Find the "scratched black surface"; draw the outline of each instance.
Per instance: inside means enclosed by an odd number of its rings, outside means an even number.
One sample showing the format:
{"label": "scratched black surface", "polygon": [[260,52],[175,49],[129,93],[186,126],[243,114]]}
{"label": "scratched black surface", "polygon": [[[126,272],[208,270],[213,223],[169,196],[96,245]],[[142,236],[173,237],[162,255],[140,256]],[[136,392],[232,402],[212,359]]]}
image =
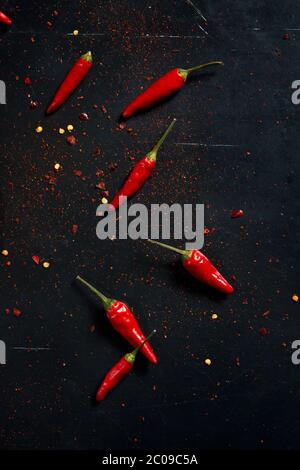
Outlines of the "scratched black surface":
{"label": "scratched black surface", "polygon": [[[293,1],[208,1],[134,0],[57,2],[14,0],[1,2],[1,9],[15,19],[11,30],[0,29],[1,77],[7,85],[7,105],[1,105],[1,247],[9,250],[9,256],[1,259],[0,338],[7,344],[7,364],[0,366],[0,448],[8,449],[298,448],[300,368],[291,364],[291,342],[299,337],[299,306],[290,299],[299,287],[298,247],[299,233],[299,109],[291,103],[291,82],[299,78],[300,4]],[[173,255],[139,241],[99,241],[95,234],[95,211],[101,196],[95,186],[102,178],[112,195],[132,164],[128,155],[142,156],[174,115],[179,122],[161,151],[156,174],[135,198],[135,202],[205,202],[206,225],[210,230],[204,250],[227,277],[236,276],[234,296],[222,300],[195,285],[177,266]],[[72,283],[79,272],[108,294],[127,301],[135,309],[144,331],[159,330],[152,343],[161,361],[155,368],[139,358],[135,372],[100,406],[94,406],[93,395],[103,374],[128,348],[125,342],[112,332],[95,300]],[[127,123],[135,132],[116,131],[119,113],[141,86],[174,66],[191,66],[209,59],[223,59],[226,65],[213,73],[198,75],[171,101]],[[89,49],[94,53],[94,66],[88,78],[60,111],[45,120],[43,113],[56,87],[76,58]],[[70,148],[56,129],[73,123],[78,144]],[[64,166],[53,186],[44,176],[51,174],[55,161]],[[51,263],[48,270],[32,263],[33,254]],[[231,220],[232,209],[244,209],[244,218]],[[15,306],[23,312],[19,319],[4,311]],[[89,114],[90,120],[82,123],[77,117],[81,111]],[[30,98],[40,102],[36,110],[29,109]],[[210,368],[202,363],[207,356],[214,361]],[[38,135],[33,130],[40,123],[45,131]],[[109,172],[109,163],[119,164],[115,172]],[[269,335],[260,336],[260,327],[267,327]],[[96,177],[97,168],[106,172],[104,178]],[[32,80],[32,87],[23,83],[27,74]],[[79,225],[76,236],[70,232],[73,224]],[[75,28],[81,32],[77,37],[69,35]],[[210,320],[213,312],[219,314],[216,321]],[[73,176],[79,168],[83,177]],[[48,30],[47,21],[54,23]]]}

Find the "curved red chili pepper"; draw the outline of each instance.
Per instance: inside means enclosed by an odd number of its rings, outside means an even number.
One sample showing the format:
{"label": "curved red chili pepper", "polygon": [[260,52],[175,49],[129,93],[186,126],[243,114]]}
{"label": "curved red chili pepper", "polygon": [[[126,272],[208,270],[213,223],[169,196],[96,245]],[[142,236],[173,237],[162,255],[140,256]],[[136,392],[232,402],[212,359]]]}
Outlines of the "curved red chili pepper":
{"label": "curved red chili pepper", "polygon": [[163,243],[152,240],[148,241],[173,251],[181,255],[182,259],[183,265],[188,272],[195,278],[201,282],[223,293],[228,294],[233,293],[233,288],[220,273],[212,264],[206,256],[198,250],[181,250]]}
{"label": "curved red chili pepper", "polygon": [[224,64],[220,61],[213,61],[194,67],[188,69],[176,68],[168,72],[149,86],[146,90],[139,95],[126,107],[122,113],[122,118],[127,119],[135,114],[148,109],[163,101],[178,91],[183,87],[190,73],[211,65]]}
{"label": "curved red chili pepper", "polygon": [[[109,299],[89,283],[79,276],[75,278],[90,289],[101,301],[106,311],[107,316],[114,329],[134,347],[141,346],[145,339],[145,337],[137,321],[127,305],[119,300]],[[149,344],[146,341],[140,350],[149,361],[156,364],[158,362],[157,358]]]}
{"label": "curved red chili pepper", "polygon": [[68,73],[64,80],[59,87],[51,103],[47,109],[46,114],[50,114],[57,110],[69,97],[74,91],[85,77],[89,71],[92,65],[92,55],[90,51],[80,57],[76,62]]}
{"label": "curved red chili pepper", "polygon": [[12,25],[12,20],[6,15],[2,12],[0,10],[0,23],[2,23],[8,26]]}
{"label": "curved red chili pepper", "polygon": [[137,355],[139,351],[146,341],[150,339],[155,332],[155,329],[140,345],[131,352],[122,357],[110,370],[106,375],[98,390],[96,394],[96,401],[100,402],[105,398],[109,391],[116,387],[121,380],[130,372],[134,365]]}
{"label": "curved red chili pepper", "polygon": [[135,165],[122,187],[116,194],[111,202],[111,206],[116,210],[123,201],[125,197],[128,198],[135,194],[143,185],[147,181],[151,175],[156,165],[156,160],[158,151],[160,147],[165,140],[168,135],[171,131],[176,121],[175,117],[162,136],[152,149],[152,150]]}

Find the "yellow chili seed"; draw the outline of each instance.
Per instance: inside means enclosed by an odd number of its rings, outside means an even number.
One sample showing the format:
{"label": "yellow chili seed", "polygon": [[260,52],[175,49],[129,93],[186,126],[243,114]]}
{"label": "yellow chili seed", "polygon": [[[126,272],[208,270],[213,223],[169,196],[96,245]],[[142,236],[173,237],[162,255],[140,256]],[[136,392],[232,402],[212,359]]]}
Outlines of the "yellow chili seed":
{"label": "yellow chili seed", "polygon": [[294,302],[298,302],[299,298],[300,297],[296,294],[295,293],[292,297],[292,299]]}
{"label": "yellow chili seed", "polygon": [[6,257],[6,255],[7,257],[9,253],[8,250],[4,249],[3,249],[1,253],[2,253],[2,255]]}
{"label": "yellow chili seed", "polygon": [[59,134],[64,134],[65,132],[66,131],[62,128],[59,128]]}
{"label": "yellow chili seed", "polygon": [[78,30],[74,30],[73,33],[74,36],[76,36],[80,33],[79,32]]}
{"label": "yellow chili seed", "polygon": [[213,363],[212,362],[211,359],[207,358],[204,360],[204,363],[209,366]]}
{"label": "yellow chili seed", "polygon": [[61,165],[58,163],[57,162],[54,166],[54,170],[57,171],[59,171],[61,169]]}
{"label": "yellow chili seed", "polygon": [[47,269],[48,267],[49,269],[50,263],[49,262],[43,262],[43,267]]}
{"label": "yellow chili seed", "polygon": [[213,313],[211,317],[212,320],[216,320],[218,317],[219,316],[215,313]]}
{"label": "yellow chili seed", "polygon": [[108,202],[108,201],[104,196],[101,201],[103,205],[104,204],[107,204]]}
{"label": "yellow chili seed", "polygon": [[68,124],[70,125],[67,125],[67,129],[69,132],[73,131],[74,128],[72,124]]}
{"label": "yellow chili seed", "polygon": [[41,133],[43,131],[43,127],[42,126],[38,126],[38,128],[37,126],[35,130],[36,132],[37,133]]}

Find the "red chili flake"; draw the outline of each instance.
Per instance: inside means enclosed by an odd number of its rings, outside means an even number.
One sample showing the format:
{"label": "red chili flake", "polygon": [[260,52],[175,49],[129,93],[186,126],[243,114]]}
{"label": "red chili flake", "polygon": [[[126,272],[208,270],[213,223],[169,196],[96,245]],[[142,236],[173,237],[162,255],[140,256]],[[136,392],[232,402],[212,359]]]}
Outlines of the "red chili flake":
{"label": "red chili flake", "polygon": [[5,308],[4,312],[5,312],[6,315],[9,315],[10,313],[10,309],[9,308]]}
{"label": "red chili flake", "polygon": [[31,42],[34,44],[36,41],[35,37],[32,36],[31,38]]}
{"label": "red chili flake", "polygon": [[232,275],[231,278],[233,281],[237,281],[237,279],[235,275]]}
{"label": "red chili flake", "polygon": [[12,263],[10,262],[12,261],[6,261],[5,265],[9,267],[9,265],[10,267]]}
{"label": "red chili flake", "polygon": [[265,311],[262,315],[262,317],[268,317],[270,313],[270,310]]}
{"label": "red chili flake", "polygon": [[87,113],[80,113],[79,115],[79,119],[82,121],[86,121],[89,120],[89,117]]}
{"label": "red chili flake", "polygon": [[109,197],[109,191],[106,190],[102,192],[101,195],[101,196],[106,198]]}
{"label": "red chili flake", "polygon": [[95,332],[96,328],[96,327],[94,324],[89,327],[89,331],[92,333]]}
{"label": "red chili flake", "polygon": [[59,16],[59,12],[56,10],[53,11],[53,16],[57,16],[55,17]]}
{"label": "red chili flake", "polygon": [[30,103],[30,108],[32,109],[36,109],[38,106],[38,102],[33,100],[31,100]]}
{"label": "red chili flake", "polygon": [[266,327],[261,327],[259,331],[260,335],[264,336],[268,334],[269,331],[268,330]]}
{"label": "red chili flake", "polygon": [[32,85],[32,81],[30,77],[29,78],[28,76],[24,78],[24,84],[27,85]]}
{"label": "red chili flake", "polygon": [[13,308],[13,313],[15,317],[19,317],[22,313],[18,308]]}
{"label": "red chili flake", "polygon": [[238,210],[236,210],[232,211],[231,216],[231,218],[239,218],[243,216],[244,215],[244,211],[240,209]]}
{"label": "red chili flake", "polygon": [[102,103],[101,108],[102,112],[105,114],[107,114],[107,109]]}
{"label": "red chili flake", "polygon": [[96,174],[97,177],[101,177],[104,176],[104,171],[99,169],[97,169]]}
{"label": "red chili flake", "polygon": [[134,132],[134,129],[130,127],[130,128],[127,129],[127,132],[130,134]]}
{"label": "red chili flake", "polygon": [[47,26],[49,29],[52,28],[53,24],[51,21],[47,21]]}
{"label": "red chili flake", "polygon": [[32,261],[33,260],[35,264],[39,265],[40,264],[40,260],[39,256],[35,255],[33,255],[32,257]]}
{"label": "red chili flake", "polygon": [[235,358],[236,366],[239,367],[240,367],[240,358],[238,357]]}
{"label": "red chili flake", "polygon": [[74,224],[73,223],[71,230],[72,234],[75,235],[77,233],[78,229],[78,225]]}
{"label": "red chili flake", "polygon": [[206,228],[204,228],[204,234],[207,235],[210,233],[210,229]]}
{"label": "red chili flake", "polygon": [[117,169],[118,165],[117,163],[111,163],[110,165],[109,163],[108,169],[109,167],[109,171],[113,172],[114,171]]}
{"label": "red chili flake", "polygon": [[98,109],[98,105],[97,104],[93,104],[93,109]]}
{"label": "red chili flake", "polygon": [[103,151],[100,147],[96,147],[96,148],[93,152],[93,156],[99,156],[103,155]]}
{"label": "red chili flake", "polygon": [[288,33],[285,33],[282,38],[284,40],[289,40],[290,38]]}
{"label": "red chili flake", "polygon": [[68,136],[67,139],[66,138],[68,144],[71,145],[75,145],[76,143],[76,138],[72,135],[70,136]]}
{"label": "red chili flake", "polygon": [[74,170],[74,175],[77,177],[81,177],[82,175],[82,171],[80,170]]}
{"label": "red chili flake", "polygon": [[126,124],[124,123],[120,123],[118,127],[119,127],[120,130],[124,130],[126,128]]}
{"label": "red chili flake", "polygon": [[105,182],[102,181],[100,182],[96,185],[96,188],[101,190],[105,190],[106,188]]}

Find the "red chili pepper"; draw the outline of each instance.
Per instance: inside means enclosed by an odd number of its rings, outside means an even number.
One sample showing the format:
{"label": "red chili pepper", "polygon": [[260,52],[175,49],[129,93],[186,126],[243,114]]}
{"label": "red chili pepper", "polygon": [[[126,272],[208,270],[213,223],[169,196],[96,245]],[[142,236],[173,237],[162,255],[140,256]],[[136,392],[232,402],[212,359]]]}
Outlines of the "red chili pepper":
{"label": "red chili pepper", "polygon": [[0,10],[0,23],[2,23],[9,26],[12,25],[12,20],[6,15],[2,12]]}
{"label": "red chili pepper", "polygon": [[163,243],[153,240],[149,240],[150,242],[158,245],[173,251],[180,254],[182,258],[183,265],[188,272],[195,278],[201,282],[223,293],[227,294],[231,294],[234,290],[232,286],[227,282],[219,272],[212,264],[207,257],[202,254],[199,250],[181,250]]}
{"label": "red chili pepper", "polygon": [[98,390],[96,394],[96,401],[100,402],[105,398],[109,391],[116,387],[121,380],[130,372],[134,365],[137,355],[139,351],[146,341],[150,339],[155,332],[155,329],[139,346],[135,348],[132,352],[125,355],[114,365],[106,375]]}
{"label": "red chili pepper", "polygon": [[85,77],[89,71],[92,65],[92,55],[90,51],[80,57],[68,73],[64,80],[59,87],[51,103],[47,109],[46,114],[50,114],[57,110],[69,97],[74,91]]}
{"label": "red chili pepper", "polygon": [[153,363],[158,363],[157,358],[147,341],[142,347],[145,337],[140,328],[137,321],[127,305],[121,301],[108,298],[105,296],[85,280],[79,276],[75,277],[78,280],[92,291],[101,301],[106,311],[107,316],[114,329],[130,343],[134,347],[142,346],[141,347],[141,351],[148,360]]}
{"label": "red chili pepper", "polygon": [[168,135],[171,131],[177,119],[173,119],[173,120],[157,143],[155,145],[150,152],[137,163],[132,170],[129,175],[121,189],[117,192],[112,201],[111,206],[116,210],[123,201],[125,197],[129,198],[137,192],[150,177],[156,165],[156,160],[158,151],[160,147],[165,140]]}
{"label": "red chili pepper", "polygon": [[153,83],[143,92],[134,99],[125,109],[122,113],[122,117],[126,120],[135,114],[150,108],[169,97],[181,89],[184,85],[190,73],[211,65],[224,64],[220,61],[213,61],[198,66],[187,69],[177,68],[171,70]]}

